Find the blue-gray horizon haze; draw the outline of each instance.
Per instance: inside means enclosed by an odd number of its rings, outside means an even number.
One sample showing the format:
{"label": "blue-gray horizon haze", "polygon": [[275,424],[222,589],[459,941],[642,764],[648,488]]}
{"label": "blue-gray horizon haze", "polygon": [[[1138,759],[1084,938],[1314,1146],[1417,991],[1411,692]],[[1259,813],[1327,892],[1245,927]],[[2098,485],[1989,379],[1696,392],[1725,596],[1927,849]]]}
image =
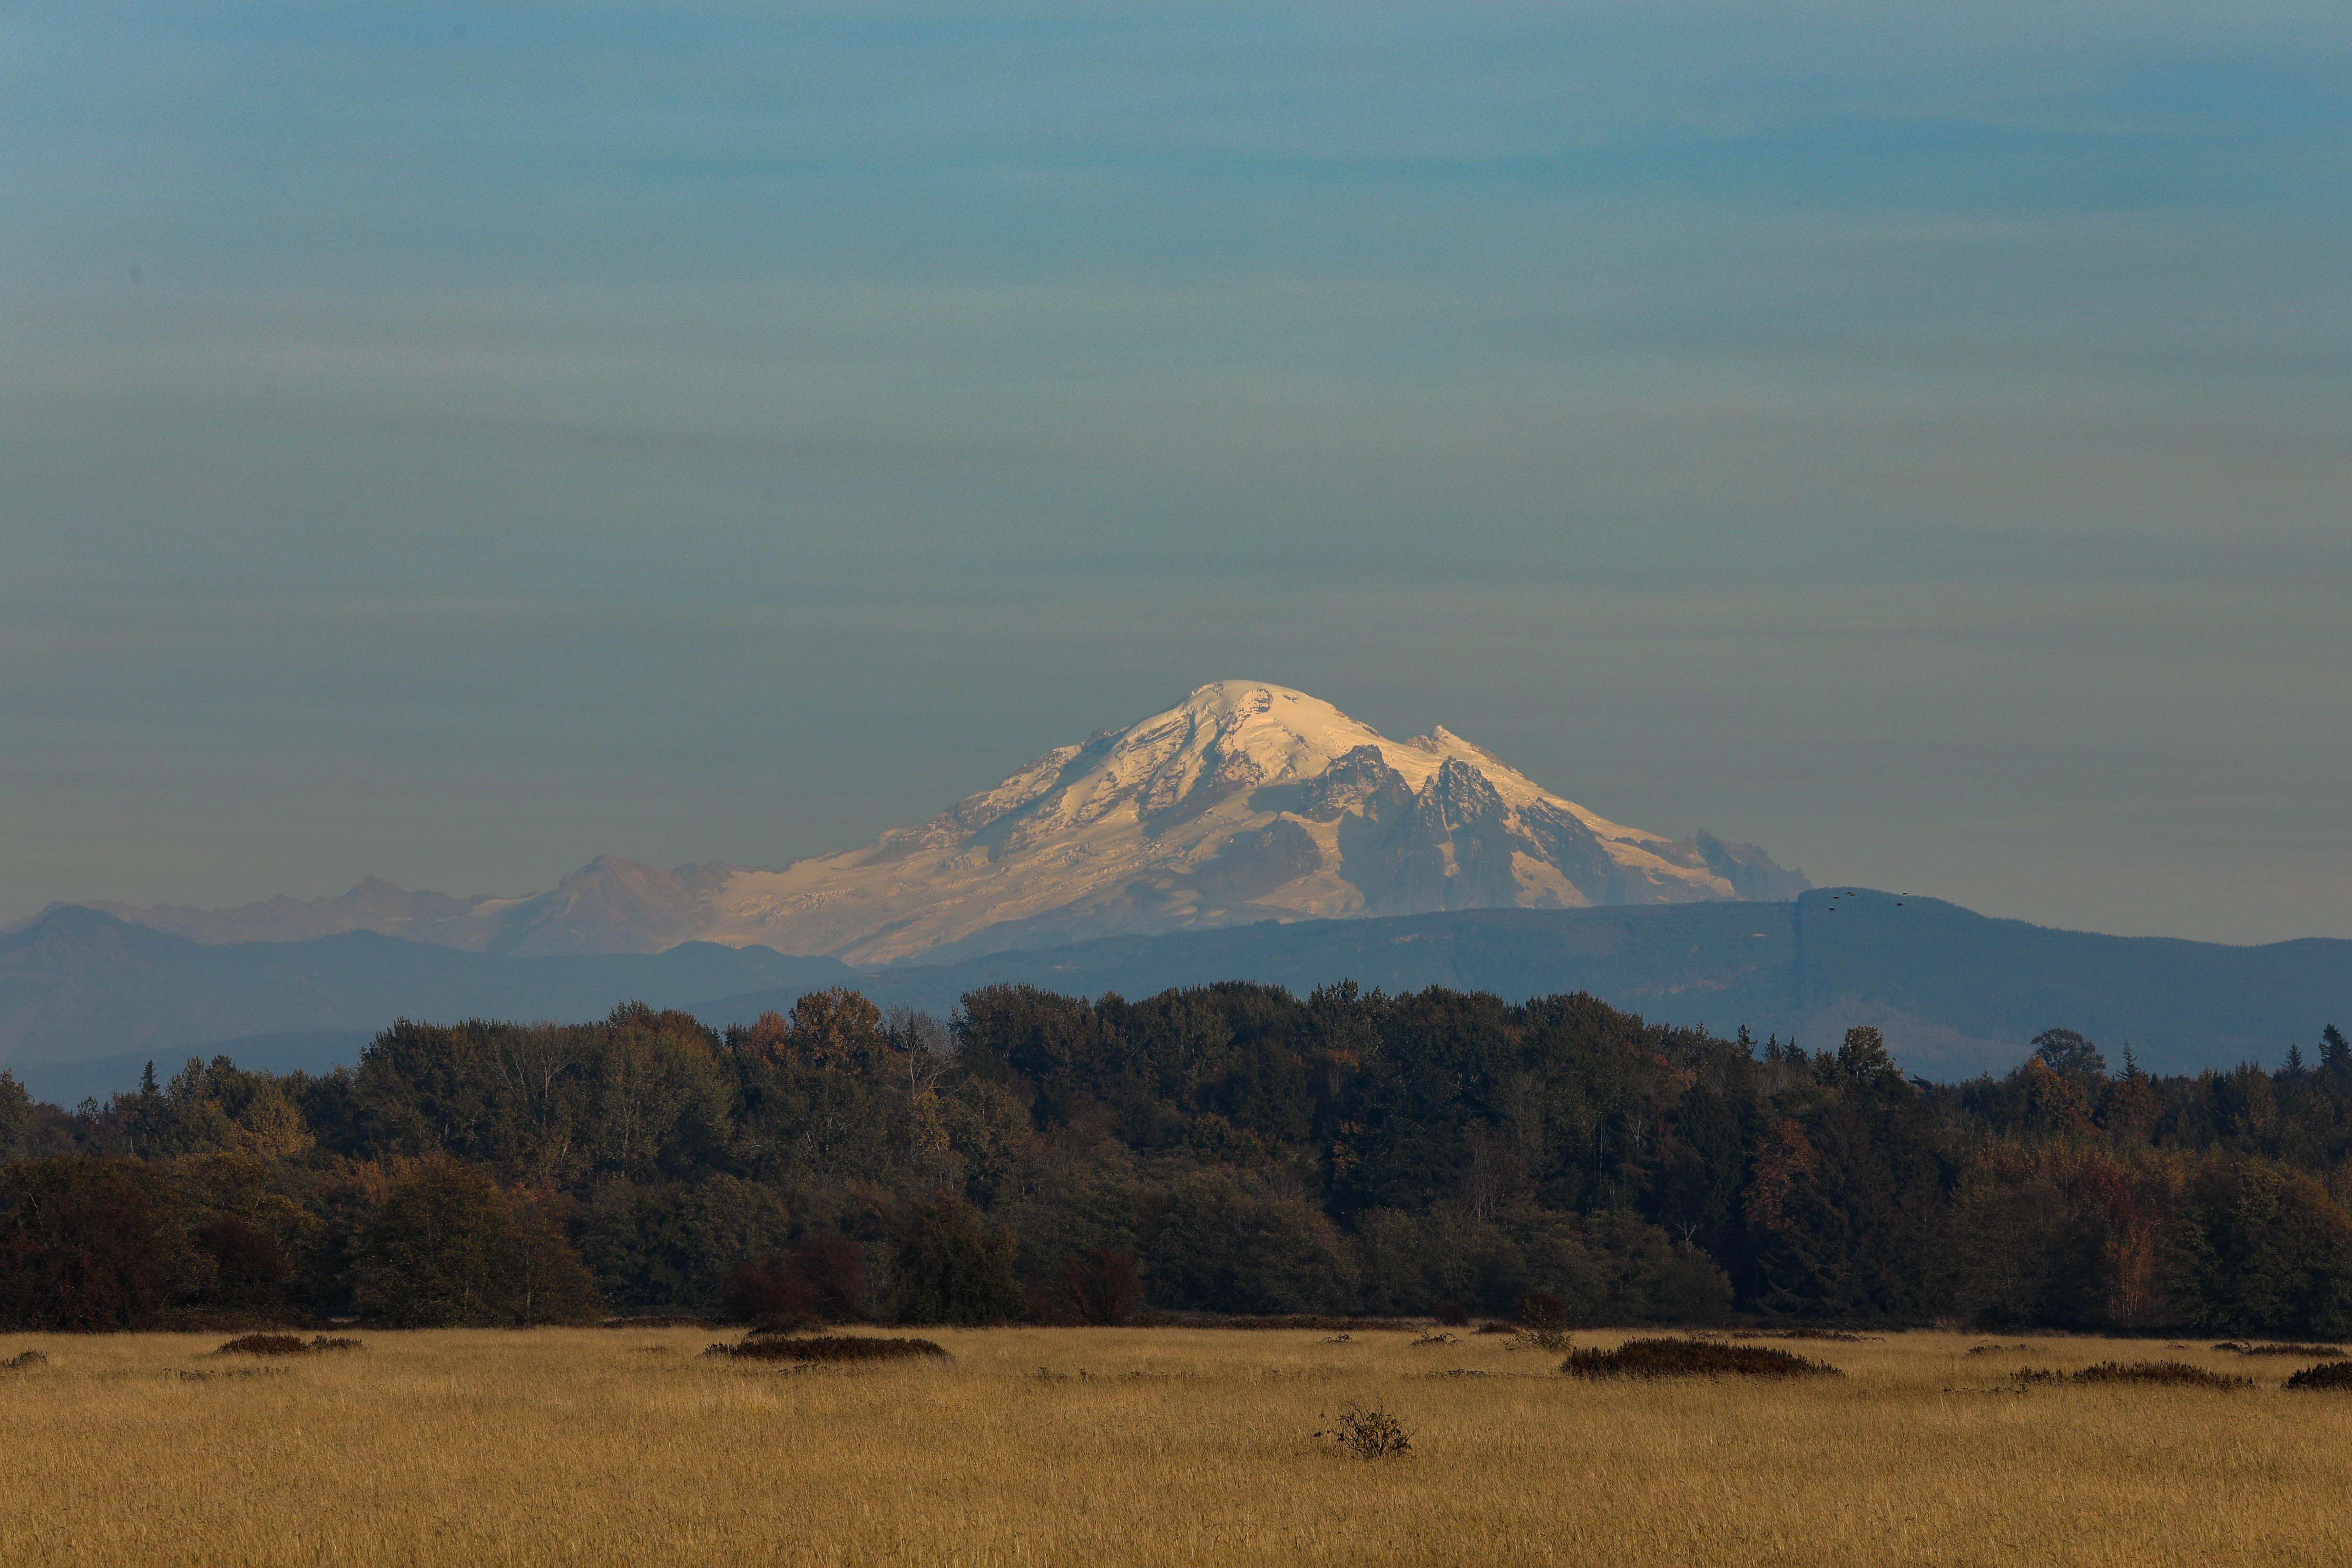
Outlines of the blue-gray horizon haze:
{"label": "blue-gray horizon haze", "polygon": [[1443,724],[1615,820],[1754,841],[1820,882],[1906,889],[2053,926],[2240,942],[2352,933],[2352,19],[2321,4],[1352,5],[19,5],[0,39],[0,923],[61,899],[220,903],[338,893],[367,875],[459,894],[537,891],[593,856],[775,865],[926,817],[1037,753],[1236,676],[1302,688],[1397,737]]}

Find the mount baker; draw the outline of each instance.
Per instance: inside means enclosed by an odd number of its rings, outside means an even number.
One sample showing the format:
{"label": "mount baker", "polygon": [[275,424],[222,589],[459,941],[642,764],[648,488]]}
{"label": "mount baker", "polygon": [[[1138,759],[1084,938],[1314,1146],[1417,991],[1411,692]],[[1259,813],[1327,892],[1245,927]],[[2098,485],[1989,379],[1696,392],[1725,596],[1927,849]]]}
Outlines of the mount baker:
{"label": "mount baker", "polygon": [[868,846],[765,870],[715,864],[667,870],[604,856],[546,893],[517,900],[409,892],[372,879],[338,899],[271,900],[226,910],[93,905],[123,920],[207,942],[298,941],[361,929],[446,946],[522,954],[657,952],[694,939],[877,965],[919,954],[933,962],[1094,937],[1261,921],[1507,907],[1555,908],[1793,897],[1811,884],[1751,845],[1727,843],[1703,830],[1683,840],[1617,824],[1546,790],[1481,748],[1444,730],[1396,742],[1306,693],[1253,681],[1223,681],[1127,729],[1054,750],[925,824],[887,832]]}

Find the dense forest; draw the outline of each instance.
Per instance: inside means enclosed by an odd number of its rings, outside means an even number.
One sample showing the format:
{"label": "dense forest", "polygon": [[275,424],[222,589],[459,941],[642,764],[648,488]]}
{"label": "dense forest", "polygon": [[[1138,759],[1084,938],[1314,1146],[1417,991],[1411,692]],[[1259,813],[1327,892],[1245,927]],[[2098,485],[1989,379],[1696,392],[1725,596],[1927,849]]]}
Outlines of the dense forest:
{"label": "dense forest", "polygon": [[1580,994],[1513,1004],[1482,994],[1289,993],[1236,984],[1091,1002],[1011,985],[971,992],[947,1023],[829,990],[720,1034],[686,1015],[626,1005],[594,1026],[397,1023],[348,1071],[270,1077],[218,1058],[68,1114],[0,1079],[0,1325],[82,1329],[358,1319],[389,1325],[579,1321],[607,1314],[1118,1321],[1150,1313],[1506,1315],[1546,1291],[1581,1322],[1708,1322],[1734,1314],[1831,1322],[2345,1335],[2352,1324],[2352,1050],[2331,1026],[2315,1061],[2158,1079],[2059,1027],[2011,1075],[1946,1087],[1905,1079],[1869,1028],[1826,1052],[1650,1026]]}

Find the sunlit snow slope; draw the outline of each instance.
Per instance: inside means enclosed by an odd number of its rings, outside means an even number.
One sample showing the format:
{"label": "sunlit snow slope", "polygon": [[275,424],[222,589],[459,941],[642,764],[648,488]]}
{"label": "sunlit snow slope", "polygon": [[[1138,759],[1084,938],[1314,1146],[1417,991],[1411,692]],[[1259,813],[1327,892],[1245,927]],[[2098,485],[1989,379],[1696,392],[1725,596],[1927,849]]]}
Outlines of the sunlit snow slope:
{"label": "sunlit snow slope", "polygon": [[921,952],[939,957],[1101,935],[1261,921],[1511,906],[1558,907],[1792,896],[1809,884],[1750,847],[1727,845],[1705,833],[1681,841],[1613,823],[1549,792],[1482,749],[1446,731],[1396,742],[1306,693],[1257,682],[1226,681],[1201,687],[1180,704],[1121,731],[1053,751],[927,824],[887,834],[869,847],[766,871],[737,870],[709,889],[706,939],[877,963]]}

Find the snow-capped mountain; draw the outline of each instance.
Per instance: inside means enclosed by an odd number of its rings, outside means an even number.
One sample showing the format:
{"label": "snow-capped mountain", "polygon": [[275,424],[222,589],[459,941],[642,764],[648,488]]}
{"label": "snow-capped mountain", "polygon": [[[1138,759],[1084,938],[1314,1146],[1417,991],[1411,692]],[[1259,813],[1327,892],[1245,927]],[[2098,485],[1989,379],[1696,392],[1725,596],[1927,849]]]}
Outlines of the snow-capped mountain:
{"label": "snow-capped mountain", "polygon": [[604,857],[550,892],[524,900],[451,899],[368,882],[342,898],[306,904],[283,899],[225,912],[99,906],[121,918],[208,941],[293,940],[362,928],[454,946],[512,952],[652,952],[692,938],[876,964],[919,955],[940,959],[1101,936],[1257,921],[1517,906],[1544,908],[1792,897],[1811,884],[1755,848],[1701,833],[1682,840],[1615,823],[1548,791],[1481,748],[1445,731],[1398,742],[1300,691],[1253,681],[1203,685],[1176,706],[1127,729],[1054,750],[923,825],[888,832],[866,847],[766,870],[714,866],[663,870]]}

